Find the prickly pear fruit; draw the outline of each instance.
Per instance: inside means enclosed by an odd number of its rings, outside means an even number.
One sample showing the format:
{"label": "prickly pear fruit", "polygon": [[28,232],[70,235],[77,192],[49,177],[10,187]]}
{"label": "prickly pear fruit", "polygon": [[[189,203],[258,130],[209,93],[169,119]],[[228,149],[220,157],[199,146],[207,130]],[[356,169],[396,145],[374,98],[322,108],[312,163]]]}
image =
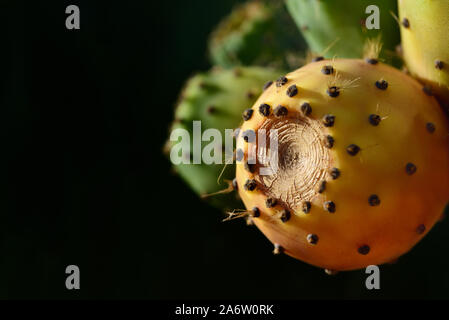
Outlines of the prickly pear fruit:
{"label": "prickly pear fruit", "polygon": [[[390,49],[393,53],[396,46],[399,42],[399,35],[396,22],[391,15],[390,11],[396,12],[396,2],[389,0],[379,0],[375,1],[371,0],[341,0],[337,1],[333,0],[286,0],[287,7],[306,40],[312,52],[331,58],[335,56],[339,58],[362,58],[364,46],[368,39],[373,39],[381,35],[381,40],[383,43],[383,53],[382,58],[387,58],[386,52]],[[366,12],[366,8],[371,5],[376,5],[380,10],[380,29],[367,29],[365,23],[366,18],[370,16]]]}
{"label": "prickly pear fruit", "polygon": [[[336,271],[356,269],[388,262],[407,252],[430,230],[440,217],[449,198],[449,125],[435,98],[426,94],[419,83],[408,75],[380,62],[348,59],[337,59],[313,62],[279,79],[263,92],[253,107],[253,116],[242,124],[237,143],[237,152],[244,154],[243,160],[237,163],[236,176],[240,196],[258,228],[275,244],[276,252],[282,252],[313,265]],[[266,160],[277,151],[277,168],[272,174],[262,175],[261,168],[267,168]],[[250,167],[246,163],[255,153],[259,160]],[[267,135],[256,139],[250,138],[254,133],[258,136],[263,128]],[[276,129],[278,134],[278,145],[271,150]]]}
{"label": "prickly pear fruit", "polygon": [[[225,129],[234,129],[238,127],[242,119],[242,112],[253,104],[262,91],[263,86],[268,80],[277,78],[281,72],[259,67],[242,67],[228,70],[215,68],[208,72],[198,74],[190,79],[186,84],[182,92],[179,103],[175,111],[175,118],[171,131],[182,128],[188,131],[193,144],[194,135],[193,128],[193,121],[201,121],[201,131],[199,139],[206,130],[212,128],[220,131],[224,147]],[[175,165],[174,169],[198,195],[210,194],[224,189],[226,185],[225,180],[232,180],[235,170],[235,166],[231,164],[224,170],[220,185],[217,181],[224,166],[224,160],[222,164],[206,164],[202,160],[202,164],[194,164],[191,158],[190,163]],[[229,194],[208,198],[211,204],[224,209],[242,204],[234,194]],[[167,141],[166,151],[170,152],[177,141]],[[201,149],[205,152],[204,146],[211,143],[202,141]],[[222,154],[223,160],[225,156],[224,150],[219,150]],[[232,160],[233,145],[230,151]],[[190,147],[191,153],[194,147]]]}
{"label": "prickly pear fruit", "polygon": [[213,64],[227,68],[235,66],[262,65],[269,65],[277,68],[292,67],[296,68],[300,64],[292,65],[295,61],[294,57],[305,47],[304,41],[291,18],[288,14],[282,1],[249,1],[239,6],[219,24],[217,28],[211,35],[209,43],[209,54]]}
{"label": "prickly pear fruit", "polygon": [[444,0],[437,0],[429,1],[421,0],[411,1],[399,0],[399,21],[401,25],[402,46],[403,56],[408,69],[412,75],[418,78],[428,86],[428,90],[434,93],[439,99],[447,110],[449,110],[449,2]]}

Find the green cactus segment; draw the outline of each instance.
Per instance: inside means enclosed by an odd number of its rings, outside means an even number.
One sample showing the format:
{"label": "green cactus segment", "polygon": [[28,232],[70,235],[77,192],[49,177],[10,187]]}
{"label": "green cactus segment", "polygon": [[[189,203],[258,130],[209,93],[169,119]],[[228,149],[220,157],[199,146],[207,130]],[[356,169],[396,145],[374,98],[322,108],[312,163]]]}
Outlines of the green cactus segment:
{"label": "green cactus segment", "polygon": [[[399,33],[397,23],[391,14],[397,11],[396,1],[392,0],[313,0],[286,0],[287,7],[289,11],[307,42],[312,52],[320,55],[324,55],[329,58],[336,56],[340,58],[359,58],[363,57],[363,49],[367,39],[378,37],[381,33],[381,40],[383,44],[383,53],[381,57],[385,58],[387,51],[394,52],[396,46],[399,42]],[[365,21],[371,15],[366,13],[366,8],[371,5],[376,5],[380,11],[380,29],[374,29],[368,30],[365,25]]]}
{"label": "green cactus segment", "polygon": [[[283,72],[261,67],[240,67],[232,69],[215,68],[208,72],[199,74],[188,80],[181,95],[180,100],[175,112],[175,119],[171,131],[178,128],[182,128],[188,131],[192,141],[194,136],[193,127],[193,121],[201,121],[201,135],[208,129],[217,129],[221,134],[223,145],[225,138],[225,129],[235,129],[241,124],[243,111],[252,106],[263,90],[264,85],[269,81],[277,79]],[[228,187],[225,180],[233,180],[235,176],[235,164],[228,165],[223,174],[218,185],[217,180],[223,168],[224,164],[193,164],[191,155],[189,164],[174,165],[174,169],[198,195],[215,193]],[[244,208],[243,207],[235,192],[225,195],[218,195],[207,199],[211,204],[222,209]],[[179,142],[169,141],[166,146],[169,155],[170,149]],[[211,141],[201,142],[202,151]],[[193,152],[193,140],[189,148]],[[231,154],[235,146],[230,146]],[[221,151],[224,160],[225,151]]]}
{"label": "green cactus segment", "polygon": [[411,74],[419,79],[427,85],[428,92],[434,93],[439,99],[444,108],[449,112],[449,1],[439,0],[428,1],[421,0],[409,1],[399,0],[399,19],[401,23],[401,30],[403,54],[407,67]]}
{"label": "green cactus segment", "polygon": [[302,37],[281,1],[271,1],[267,3],[260,1],[249,1],[235,8],[233,12],[220,23],[211,35],[209,43],[209,53],[212,63],[227,68],[239,66],[257,65],[288,68],[297,67],[288,57],[298,55],[305,47],[305,43]]}

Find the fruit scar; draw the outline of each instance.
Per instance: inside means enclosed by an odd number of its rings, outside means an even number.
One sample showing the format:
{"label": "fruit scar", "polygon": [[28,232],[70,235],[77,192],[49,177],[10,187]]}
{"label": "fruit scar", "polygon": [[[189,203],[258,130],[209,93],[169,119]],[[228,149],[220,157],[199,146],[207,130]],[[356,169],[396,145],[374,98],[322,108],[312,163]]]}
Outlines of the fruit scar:
{"label": "fruit scar", "polygon": [[[282,252],[310,264],[332,271],[352,270],[389,262],[409,251],[430,230],[440,217],[449,198],[449,128],[446,118],[434,97],[427,95],[419,83],[407,75],[374,59],[362,60],[341,59],[313,62],[273,82],[259,98],[253,107],[252,117],[243,122],[237,142],[237,151],[245,156],[237,163],[236,176],[239,194],[255,224],[275,246],[275,252]],[[278,130],[278,170],[272,175],[260,176],[261,164],[247,165],[249,150],[256,149],[258,154],[260,142],[245,138],[253,133],[257,134],[261,128],[273,133],[273,128]],[[267,133],[266,144],[270,150],[270,135]]]}

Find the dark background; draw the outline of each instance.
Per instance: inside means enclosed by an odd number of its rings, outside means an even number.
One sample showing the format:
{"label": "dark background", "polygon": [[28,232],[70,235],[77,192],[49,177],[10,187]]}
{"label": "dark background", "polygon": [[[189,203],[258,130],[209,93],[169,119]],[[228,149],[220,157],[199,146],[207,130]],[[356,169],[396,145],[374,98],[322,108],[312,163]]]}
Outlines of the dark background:
{"label": "dark background", "polygon": [[[238,1],[225,0],[153,1],[20,1],[0,1],[1,66],[0,109],[1,154],[0,167],[0,298],[69,298],[133,298],[156,299],[179,298],[445,298],[449,297],[448,221],[444,220],[411,252],[400,259],[398,264],[381,266],[381,291],[368,291],[364,285],[366,276],[363,270],[343,273],[330,278],[321,270],[285,256],[272,256],[272,245],[253,227],[247,227],[243,221],[220,223],[222,213],[205,205],[176,177],[170,174],[170,164],[161,152],[172,117],[173,106],[185,79],[197,70],[207,70],[206,41],[210,30]],[[81,290],[65,290],[65,267],[70,264],[79,265],[81,272]],[[81,12],[81,30],[66,30],[65,25],[65,7],[70,4],[79,5]]]}

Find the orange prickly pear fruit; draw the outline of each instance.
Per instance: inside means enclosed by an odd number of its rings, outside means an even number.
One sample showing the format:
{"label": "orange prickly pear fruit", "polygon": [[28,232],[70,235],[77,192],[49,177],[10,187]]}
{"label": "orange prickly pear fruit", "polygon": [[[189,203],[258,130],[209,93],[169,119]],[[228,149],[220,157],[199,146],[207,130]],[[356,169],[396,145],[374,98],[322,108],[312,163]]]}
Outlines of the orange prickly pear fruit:
{"label": "orange prickly pear fruit", "polygon": [[[449,125],[435,98],[427,94],[416,80],[401,72],[374,59],[364,60],[338,59],[313,62],[279,79],[264,91],[253,107],[252,117],[243,122],[237,142],[237,152],[244,156],[237,164],[236,175],[239,193],[254,223],[276,247],[275,252],[282,252],[310,264],[332,271],[352,270],[389,262],[409,251],[438,221],[449,198]],[[277,165],[271,174],[261,174],[262,169],[269,167],[263,154],[277,154]],[[249,163],[255,153],[257,160],[254,164]],[[277,133],[277,147],[272,138]],[[259,135],[264,128],[267,135]]]}

